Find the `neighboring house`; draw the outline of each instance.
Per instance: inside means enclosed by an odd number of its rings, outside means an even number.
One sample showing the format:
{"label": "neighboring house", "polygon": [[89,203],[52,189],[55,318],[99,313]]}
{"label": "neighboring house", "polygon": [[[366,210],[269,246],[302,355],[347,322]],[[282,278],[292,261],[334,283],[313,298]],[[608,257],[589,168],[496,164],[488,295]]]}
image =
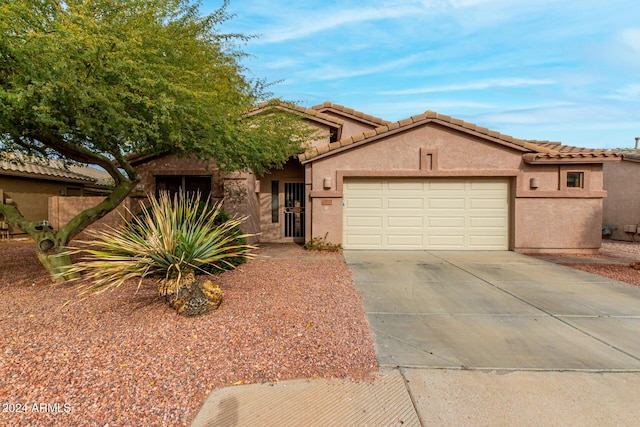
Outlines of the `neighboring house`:
{"label": "neighboring house", "polygon": [[640,149],[618,149],[612,150],[623,156],[623,161],[616,163],[608,163],[604,165],[604,188],[607,192],[607,197],[604,201],[603,214],[603,237],[617,240],[640,241]]}
{"label": "neighboring house", "polygon": [[316,236],[350,249],[513,250],[523,252],[594,252],[600,247],[603,203],[603,165],[621,160],[621,155],[606,151],[564,146],[559,143],[521,140],[431,111],[393,123],[328,102],[309,109],[289,106],[303,114],[308,123],[319,130],[323,137],[312,142],[308,151],[288,162],[283,168],[258,177],[248,172],[224,175],[217,171],[214,162],[207,163],[168,155],[134,156],[130,159],[141,179],[141,186],[148,195],[163,190],[199,190],[217,199],[225,198],[225,209],[231,213],[251,216],[244,231],[260,234],[258,240],[268,242],[306,241]]}
{"label": "neighboring house", "polygon": [[[48,164],[44,164],[24,159],[20,162],[16,163],[5,160],[0,160],[0,203],[14,204],[26,219],[33,221],[50,221],[49,208],[49,198],[53,196],[79,196],[103,194],[108,190],[107,185],[109,176],[106,172],[87,167],[73,166],[65,168],[62,162],[52,161]],[[22,231],[9,226],[9,234],[21,234]],[[0,213],[0,222],[5,220]]]}

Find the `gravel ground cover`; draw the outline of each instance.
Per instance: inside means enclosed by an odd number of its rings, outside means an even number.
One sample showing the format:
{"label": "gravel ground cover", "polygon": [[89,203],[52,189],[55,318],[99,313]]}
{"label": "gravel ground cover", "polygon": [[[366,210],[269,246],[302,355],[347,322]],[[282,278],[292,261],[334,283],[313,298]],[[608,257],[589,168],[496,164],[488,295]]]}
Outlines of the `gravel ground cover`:
{"label": "gravel ground cover", "polygon": [[[607,240],[603,240],[602,245],[602,253],[593,255],[572,255],[564,257],[566,258],[583,258],[580,263],[575,263],[568,261],[562,261],[563,257],[554,254],[555,262],[564,265],[606,277],[636,286],[640,286],[640,271],[630,267],[629,263],[620,263],[616,262],[620,257],[629,258],[637,257],[640,262],[640,243]],[[598,262],[588,263],[589,258],[597,259]],[[611,260],[611,263],[606,263],[606,260]],[[539,256],[544,256],[544,254],[539,254]]]}
{"label": "gravel ground cover", "polygon": [[273,382],[295,378],[344,377],[366,380],[378,367],[362,304],[344,262],[333,254],[315,254],[306,258],[302,249],[296,259],[253,260],[235,270],[215,277],[226,295],[221,307],[211,315],[189,319],[177,315],[157,297],[154,282],[147,280],[135,296],[136,283],[128,283],[117,290],[78,300],[76,285],[51,283],[36,257],[31,243],[0,243],[0,402],[2,406],[0,425],[41,426],[163,426],[189,425],[211,390],[221,387],[258,382]]}
{"label": "gravel ground cover", "polygon": [[607,240],[603,240],[602,245],[602,249],[605,250],[621,252],[640,256],[640,243],[633,242],[619,241]]}

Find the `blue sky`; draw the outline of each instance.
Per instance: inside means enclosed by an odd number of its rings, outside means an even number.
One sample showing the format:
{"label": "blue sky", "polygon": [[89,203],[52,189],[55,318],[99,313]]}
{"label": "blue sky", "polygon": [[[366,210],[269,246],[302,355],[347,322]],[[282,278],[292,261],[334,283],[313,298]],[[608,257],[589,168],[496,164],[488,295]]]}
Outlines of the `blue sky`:
{"label": "blue sky", "polygon": [[[221,31],[260,35],[243,46],[243,50],[252,56],[244,62],[254,77],[281,82],[271,88],[274,96],[308,107],[328,101],[393,121],[432,110],[519,138],[559,141],[569,145],[599,148],[633,147],[635,137],[640,137],[640,3],[636,0],[389,0],[299,0],[231,0],[229,11],[237,16],[222,26]],[[214,10],[222,1],[204,0],[202,12]]]}

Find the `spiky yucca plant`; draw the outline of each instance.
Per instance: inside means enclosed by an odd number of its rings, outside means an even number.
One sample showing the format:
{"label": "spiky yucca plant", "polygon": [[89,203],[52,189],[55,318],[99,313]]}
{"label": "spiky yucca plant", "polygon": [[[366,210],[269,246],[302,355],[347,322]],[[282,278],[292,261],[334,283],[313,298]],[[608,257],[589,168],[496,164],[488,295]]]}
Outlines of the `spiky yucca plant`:
{"label": "spiky yucca plant", "polygon": [[139,278],[138,287],[146,276],[159,278],[158,291],[165,297],[177,294],[182,288],[192,286],[195,280],[194,273],[199,271],[209,274],[204,270],[205,266],[218,265],[221,270],[235,267],[228,260],[237,257],[252,258],[250,250],[256,248],[245,243],[250,234],[238,234],[237,228],[246,218],[232,218],[218,224],[215,218],[221,213],[221,204],[200,208],[200,195],[175,194],[173,201],[167,193],[161,193],[158,198],[149,197],[149,206],[138,215],[133,215],[129,224],[100,231],[87,231],[94,240],[78,242],[87,248],[70,249],[68,254],[83,254],[82,258],[68,269],[65,273],[79,273],[91,281],[82,292],[98,292],[121,286],[126,280]]}

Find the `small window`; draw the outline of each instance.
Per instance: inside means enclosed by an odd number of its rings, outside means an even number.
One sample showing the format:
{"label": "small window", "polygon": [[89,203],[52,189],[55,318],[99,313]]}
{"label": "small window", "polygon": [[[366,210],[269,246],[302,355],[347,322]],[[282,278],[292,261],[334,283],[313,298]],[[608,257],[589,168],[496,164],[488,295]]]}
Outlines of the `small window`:
{"label": "small window", "polygon": [[568,172],[567,175],[567,187],[570,188],[584,188],[584,173],[582,172]]}
{"label": "small window", "polygon": [[272,223],[279,223],[279,181],[275,180],[271,182],[271,217]]}
{"label": "small window", "polygon": [[330,143],[336,142],[338,140],[337,136],[338,134],[338,130],[334,128],[331,128],[330,133]]}
{"label": "small window", "polygon": [[83,194],[82,187],[77,187],[67,186],[66,189],[66,195],[69,196],[82,196]]}

